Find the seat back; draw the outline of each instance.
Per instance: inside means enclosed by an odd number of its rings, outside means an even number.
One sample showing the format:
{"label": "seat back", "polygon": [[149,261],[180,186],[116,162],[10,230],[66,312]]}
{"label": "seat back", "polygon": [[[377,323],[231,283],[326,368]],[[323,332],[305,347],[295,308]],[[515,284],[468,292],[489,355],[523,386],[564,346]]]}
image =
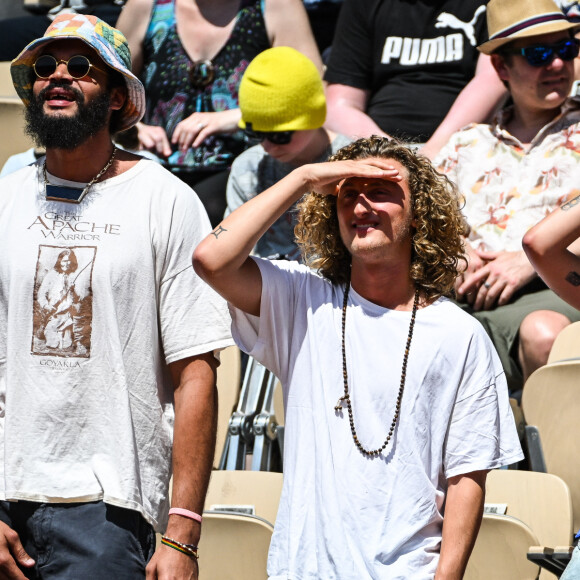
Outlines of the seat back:
{"label": "seat back", "polygon": [[229,420],[236,406],[239,397],[241,384],[241,357],[240,350],[235,346],[231,346],[221,351],[220,358],[220,365],[217,370],[218,412],[216,448],[214,458],[214,468],[217,468],[222,454],[228,431]]}
{"label": "seat back", "polygon": [[10,62],[0,62],[0,126],[2,129],[0,136],[0,169],[11,155],[22,152],[33,146],[33,142],[24,132],[24,106],[17,94],[14,88],[10,74]]}
{"label": "seat back", "polygon": [[464,576],[464,580],[537,580],[540,570],[540,566],[527,560],[528,548],[533,545],[537,545],[538,540],[535,534],[526,524],[515,518],[505,515],[484,514],[480,530]]}
{"label": "seat back", "polygon": [[266,570],[267,558],[273,527],[267,522],[256,516],[226,513],[204,512],[203,517],[203,531],[199,545],[199,580],[267,580],[268,576]]}
{"label": "seat back", "polygon": [[526,523],[534,532],[537,536],[541,545],[552,547],[571,543],[573,531],[572,506],[570,490],[567,484],[560,478],[552,474],[517,470],[493,470],[487,475],[486,492],[486,503],[507,504],[506,515],[512,516]]}
{"label": "seat back", "polygon": [[580,360],[580,322],[575,322],[565,327],[557,336],[552,346],[548,359],[548,365],[557,362]]}
{"label": "seat back", "polygon": [[276,518],[282,486],[283,477],[281,473],[261,471],[242,471],[214,470],[212,474],[206,497],[205,506],[205,511],[218,509],[244,512],[245,510],[268,521],[273,525]]}
{"label": "seat back", "polygon": [[540,436],[547,472],[556,475],[566,482],[571,493],[573,516],[573,530],[580,528],[580,463],[577,459],[576,452],[580,438],[580,361],[576,363],[562,363],[544,366],[534,372],[527,380],[522,394],[522,406],[527,424],[537,427]]}
{"label": "seat back", "polygon": [[[570,544],[572,540],[573,526],[571,496],[569,488],[563,480],[553,474],[516,470],[493,470],[487,475],[486,490],[486,504],[505,504],[507,508],[505,513],[520,520],[529,526],[537,536],[541,546],[553,547]],[[540,580],[554,580],[556,576],[543,568],[540,575]]]}

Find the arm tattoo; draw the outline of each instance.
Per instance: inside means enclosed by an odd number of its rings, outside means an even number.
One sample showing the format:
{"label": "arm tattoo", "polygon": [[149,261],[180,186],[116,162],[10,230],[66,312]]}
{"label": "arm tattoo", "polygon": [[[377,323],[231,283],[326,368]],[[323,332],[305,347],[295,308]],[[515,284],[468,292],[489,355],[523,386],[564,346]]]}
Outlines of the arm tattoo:
{"label": "arm tattoo", "polygon": [[561,205],[561,210],[563,211],[567,211],[580,203],[580,196],[578,196],[573,199],[569,201],[568,201]]}
{"label": "arm tattoo", "polygon": [[565,280],[571,284],[576,287],[580,286],[580,274],[574,271],[573,270],[572,272],[570,272],[566,275]]}
{"label": "arm tattoo", "polygon": [[211,232],[215,237],[217,239],[221,233],[228,231],[220,225],[218,225],[215,230]]}

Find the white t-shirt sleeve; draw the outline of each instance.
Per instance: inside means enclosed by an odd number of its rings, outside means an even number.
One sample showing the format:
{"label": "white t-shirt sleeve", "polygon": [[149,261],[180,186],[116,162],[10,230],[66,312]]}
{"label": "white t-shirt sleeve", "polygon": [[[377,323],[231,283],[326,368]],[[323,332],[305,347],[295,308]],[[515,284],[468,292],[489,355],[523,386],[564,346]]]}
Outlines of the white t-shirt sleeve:
{"label": "white t-shirt sleeve", "polygon": [[306,276],[313,274],[297,263],[284,261],[271,261],[254,257],[262,276],[262,288],[260,316],[256,317],[230,306],[232,317],[232,334],[238,346],[273,372],[283,383],[288,375],[291,346],[290,342],[295,334],[295,325],[303,323],[295,315],[295,296],[299,293]]}
{"label": "white t-shirt sleeve", "polygon": [[510,406],[506,379],[495,349],[482,328],[477,327],[470,343],[461,381],[452,412],[444,448],[444,471],[447,479],[454,476],[481,470],[489,470],[513,463],[523,458],[517,435],[514,417]]}
{"label": "white t-shirt sleeve", "polygon": [[176,196],[171,217],[171,226],[162,267],[162,277],[159,290],[159,316],[162,339],[166,363],[170,363],[185,358],[224,348],[233,344],[230,331],[230,319],[225,301],[208,285],[197,276],[192,266],[192,257],[195,247],[210,231],[210,224],[202,204],[190,190],[183,195]]}

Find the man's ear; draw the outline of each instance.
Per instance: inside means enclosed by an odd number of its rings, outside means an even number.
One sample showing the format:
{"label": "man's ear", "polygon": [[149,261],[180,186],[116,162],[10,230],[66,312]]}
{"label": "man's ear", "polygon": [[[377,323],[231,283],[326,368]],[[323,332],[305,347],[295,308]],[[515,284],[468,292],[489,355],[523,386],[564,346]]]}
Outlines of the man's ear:
{"label": "man's ear", "polygon": [[111,110],[118,110],[122,109],[127,99],[127,88],[124,86],[114,87],[111,91],[110,99],[111,105]]}
{"label": "man's ear", "polygon": [[509,81],[509,68],[506,63],[504,57],[498,54],[490,55],[491,59],[491,63],[498,75],[500,79],[505,82]]}

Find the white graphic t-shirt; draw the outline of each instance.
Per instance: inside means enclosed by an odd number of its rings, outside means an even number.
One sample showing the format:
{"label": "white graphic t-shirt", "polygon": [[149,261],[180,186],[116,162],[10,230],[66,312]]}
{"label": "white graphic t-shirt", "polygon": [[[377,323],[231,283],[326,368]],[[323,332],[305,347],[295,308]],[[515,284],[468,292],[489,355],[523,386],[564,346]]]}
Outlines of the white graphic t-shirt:
{"label": "white graphic t-shirt", "polygon": [[[231,345],[228,312],[222,299],[195,275],[190,261],[194,247],[211,230],[205,210],[192,190],[154,162],[143,160],[123,174],[93,186],[80,205],[45,200],[41,161],[0,180],[0,413],[0,499],[55,502],[99,500],[138,511],[160,530],[166,521],[167,487],[170,475],[173,417],[173,387],[165,364]],[[50,184],[63,184],[62,180],[49,175]]]}

